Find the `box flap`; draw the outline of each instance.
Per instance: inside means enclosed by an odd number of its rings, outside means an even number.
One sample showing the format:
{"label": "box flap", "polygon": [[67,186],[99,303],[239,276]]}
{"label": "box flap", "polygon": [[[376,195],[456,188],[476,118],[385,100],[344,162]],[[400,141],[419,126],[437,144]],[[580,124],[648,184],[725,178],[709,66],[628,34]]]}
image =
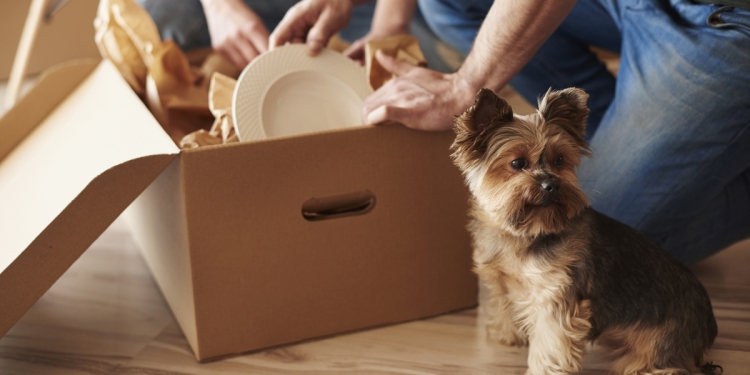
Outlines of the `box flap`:
{"label": "box flap", "polygon": [[26,95],[26,99],[18,101],[14,106],[10,108],[0,120],[0,161],[4,159],[41,121],[87,77],[98,64],[98,60],[80,60],[69,63],[61,64],[47,71],[40,76],[36,85],[32,87]]}
{"label": "box flap", "polygon": [[[76,65],[53,72],[26,95],[11,112],[0,120],[0,139],[12,134],[27,133],[26,137],[16,145],[9,143],[0,144],[0,258],[0,335],[4,335],[109,225],[169,164],[177,155],[179,150],[110,63],[103,61],[93,68],[90,64]],[[29,124],[25,117],[38,120],[37,124]],[[50,97],[65,97],[60,101],[43,99]],[[69,76],[76,76],[80,83],[76,84]],[[41,119],[39,113],[50,113]]]}
{"label": "box flap", "polygon": [[[59,63],[83,57],[98,57],[99,55],[94,39],[95,30],[92,26],[92,21],[96,16],[97,6],[100,0],[78,0],[74,1],[45,1],[46,12],[44,21],[40,23],[31,53],[27,70],[27,74],[36,74]],[[3,1],[0,13],[0,24],[2,28],[0,35],[0,80],[7,80],[17,51],[22,32],[31,4],[31,0],[15,0],[11,1]],[[58,11],[51,12],[52,8]],[[54,8],[55,4],[60,7]]]}

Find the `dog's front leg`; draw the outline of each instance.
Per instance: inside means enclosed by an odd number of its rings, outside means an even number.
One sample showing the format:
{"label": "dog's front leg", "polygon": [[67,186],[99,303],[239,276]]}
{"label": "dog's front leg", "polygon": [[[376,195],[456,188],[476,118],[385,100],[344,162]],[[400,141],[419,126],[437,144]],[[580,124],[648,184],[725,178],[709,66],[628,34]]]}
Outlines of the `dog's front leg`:
{"label": "dog's front leg", "polygon": [[516,323],[512,301],[508,298],[507,291],[502,276],[493,271],[491,275],[484,275],[478,268],[478,272],[481,281],[488,291],[488,296],[486,301],[481,306],[488,337],[492,340],[508,346],[516,346],[523,347],[528,345],[528,339],[526,334],[519,327]]}
{"label": "dog's front leg", "polygon": [[588,335],[591,326],[588,319],[590,318],[589,301],[582,301],[569,306],[562,306],[550,303],[535,307],[526,318],[530,329],[528,367],[527,375],[560,375],[580,371]]}

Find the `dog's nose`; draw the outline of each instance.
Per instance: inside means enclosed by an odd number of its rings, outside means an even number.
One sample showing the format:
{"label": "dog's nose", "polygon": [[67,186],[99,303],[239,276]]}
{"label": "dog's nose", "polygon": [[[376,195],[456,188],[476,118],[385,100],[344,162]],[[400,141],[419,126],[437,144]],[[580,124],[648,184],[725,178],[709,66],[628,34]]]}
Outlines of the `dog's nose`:
{"label": "dog's nose", "polygon": [[540,184],[542,188],[546,193],[551,194],[557,193],[557,192],[559,188],[559,183],[556,181],[552,179],[546,179],[540,182]]}

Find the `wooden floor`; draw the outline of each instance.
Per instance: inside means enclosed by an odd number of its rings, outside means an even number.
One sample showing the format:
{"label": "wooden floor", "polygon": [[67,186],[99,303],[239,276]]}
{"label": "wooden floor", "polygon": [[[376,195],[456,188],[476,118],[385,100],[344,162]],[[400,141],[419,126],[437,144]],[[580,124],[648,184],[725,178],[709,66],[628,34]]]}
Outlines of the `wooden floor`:
{"label": "wooden floor", "polygon": [[[0,375],[62,374],[94,374],[98,375],[131,374],[159,375],[200,374],[521,374],[525,371],[526,349],[508,348],[487,341],[475,309],[429,319],[282,347],[205,364],[197,363],[148,272],[124,224],[118,219],[16,325],[0,342]],[[750,374],[750,243],[745,241],[693,267],[710,292],[719,324],[719,336],[710,355],[711,359],[725,368],[725,375]],[[586,359],[584,374],[603,374],[608,364],[595,347]]]}

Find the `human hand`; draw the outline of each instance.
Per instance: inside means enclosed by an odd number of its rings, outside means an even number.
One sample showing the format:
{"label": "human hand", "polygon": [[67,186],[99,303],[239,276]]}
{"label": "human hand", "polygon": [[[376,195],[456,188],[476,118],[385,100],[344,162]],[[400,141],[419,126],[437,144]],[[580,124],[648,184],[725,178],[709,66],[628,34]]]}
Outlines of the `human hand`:
{"label": "human hand", "polygon": [[397,77],[388,82],[366,99],[363,108],[363,118],[366,124],[377,124],[389,121],[399,122],[410,128],[431,131],[440,131],[452,129],[454,117],[460,114],[473,103],[475,95],[479,88],[473,86],[458,73],[445,74],[398,61],[394,58],[378,51],[376,57],[382,66]]}
{"label": "human hand", "polygon": [[348,49],[344,51],[345,55],[364,65],[365,51],[365,47],[368,42],[375,39],[381,39],[399,35],[409,34],[410,23],[416,6],[416,0],[379,0],[376,5],[370,30],[368,34],[353,43]]}
{"label": "human hand", "polygon": [[306,43],[309,53],[314,56],[318,54],[327,43],[333,34],[344,28],[351,21],[353,4],[351,0],[303,0],[296,4],[288,10],[284,17],[270,36],[269,44],[272,49],[287,43],[303,41]]}
{"label": "human hand", "polygon": [[347,49],[343,51],[344,55],[361,64],[359,65],[364,65],[365,53],[365,46],[370,40],[382,39],[397,35],[403,35],[408,34],[408,28],[393,30],[372,30],[366,35],[352,43]]}
{"label": "human hand", "polygon": [[221,55],[227,59],[241,70],[258,55],[268,50],[268,43],[269,33],[260,17],[249,8],[240,0],[202,0],[213,48]]}

